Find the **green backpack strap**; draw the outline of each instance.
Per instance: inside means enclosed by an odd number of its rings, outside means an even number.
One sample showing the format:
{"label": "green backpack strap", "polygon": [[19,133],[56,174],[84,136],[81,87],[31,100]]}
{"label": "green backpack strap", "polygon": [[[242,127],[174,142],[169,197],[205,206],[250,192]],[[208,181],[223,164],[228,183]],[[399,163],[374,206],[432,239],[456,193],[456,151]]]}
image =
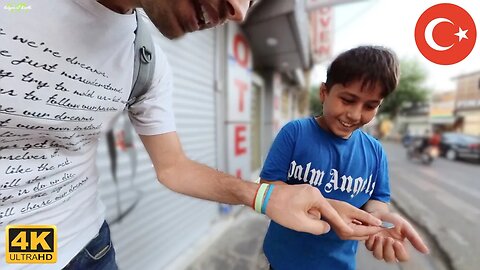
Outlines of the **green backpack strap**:
{"label": "green backpack strap", "polygon": [[[150,26],[140,13],[139,10],[135,10],[137,22],[137,28],[135,32],[134,51],[134,67],[132,85],[132,89],[126,105],[125,115],[131,105],[140,100],[143,95],[149,90],[152,85],[155,65],[155,51]],[[109,223],[114,224],[119,222],[135,208],[140,198],[140,194],[137,194],[135,201],[125,210],[121,210],[121,202],[119,196],[117,172],[117,153],[114,133],[112,128],[106,135],[108,152],[110,159],[110,166],[112,178],[117,188],[117,217]],[[133,145],[133,131],[130,123],[124,119],[124,125],[123,129],[125,134],[124,139],[126,145]],[[130,149],[129,154],[132,172],[131,177],[132,184],[136,176],[137,164],[137,154],[135,149]]]}

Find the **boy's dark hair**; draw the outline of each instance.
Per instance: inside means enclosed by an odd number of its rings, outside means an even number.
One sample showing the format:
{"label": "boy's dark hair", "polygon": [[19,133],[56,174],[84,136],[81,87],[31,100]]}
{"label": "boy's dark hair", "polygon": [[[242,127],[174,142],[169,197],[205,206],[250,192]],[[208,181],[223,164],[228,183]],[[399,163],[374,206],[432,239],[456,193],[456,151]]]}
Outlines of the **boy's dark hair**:
{"label": "boy's dark hair", "polygon": [[341,53],[328,67],[326,85],[327,91],[329,91],[333,85],[338,84],[346,85],[355,81],[362,81],[362,90],[367,89],[373,89],[376,83],[380,83],[383,88],[382,97],[385,97],[392,93],[398,84],[399,76],[399,65],[398,60],[394,52],[384,47],[378,46],[360,46]]}

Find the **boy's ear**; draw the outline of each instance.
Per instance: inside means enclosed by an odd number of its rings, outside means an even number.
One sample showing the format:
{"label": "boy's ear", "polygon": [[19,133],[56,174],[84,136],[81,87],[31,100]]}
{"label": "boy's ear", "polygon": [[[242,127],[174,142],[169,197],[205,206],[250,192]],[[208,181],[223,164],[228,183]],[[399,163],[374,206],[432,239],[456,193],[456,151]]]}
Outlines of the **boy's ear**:
{"label": "boy's ear", "polygon": [[328,93],[327,88],[325,84],[326,83],[321,83],[319,91],[319,97],[321,102],[323,103]]}

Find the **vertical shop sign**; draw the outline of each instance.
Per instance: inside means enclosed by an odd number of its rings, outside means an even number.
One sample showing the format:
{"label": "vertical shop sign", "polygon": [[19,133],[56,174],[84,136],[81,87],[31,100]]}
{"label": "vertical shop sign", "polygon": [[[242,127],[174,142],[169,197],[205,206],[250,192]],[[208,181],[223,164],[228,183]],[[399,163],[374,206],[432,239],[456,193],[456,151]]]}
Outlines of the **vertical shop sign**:
{"label": "vertical shop sign", "polygon": [[228,172],[242,178],[247,179],[250,177],[250,161],[251,157],[250,140],[250,135],[252,83],[252,57],[249,44],[237,24],[228,24],[228,56],[227,79],[227,112],[228,158]]}

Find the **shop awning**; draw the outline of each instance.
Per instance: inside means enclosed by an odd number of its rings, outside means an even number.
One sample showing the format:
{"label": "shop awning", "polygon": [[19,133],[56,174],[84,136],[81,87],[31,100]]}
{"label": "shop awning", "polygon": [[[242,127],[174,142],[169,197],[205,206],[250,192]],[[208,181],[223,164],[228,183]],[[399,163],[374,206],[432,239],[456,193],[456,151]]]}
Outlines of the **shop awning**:
{"label": "shop awning", "polygon": [[256,69],[272,69],[282,71],[289,71],[297,69],[306,69],[311,66],[311,62],[309,48],[309,28],[308,17],[305,6],[305,1],[283,0],[281,1],[275,0],[259,2],[248,16],[247,20],[242,27],[248,38],[253,51],[254,59],[254,65]]}
{"label": "shop awning", "polygon": [[443,117],[430,117],[429,121],[430,121],[431,124],[454,124],[455,122],[458,118],[457,116],[445,116]]}

